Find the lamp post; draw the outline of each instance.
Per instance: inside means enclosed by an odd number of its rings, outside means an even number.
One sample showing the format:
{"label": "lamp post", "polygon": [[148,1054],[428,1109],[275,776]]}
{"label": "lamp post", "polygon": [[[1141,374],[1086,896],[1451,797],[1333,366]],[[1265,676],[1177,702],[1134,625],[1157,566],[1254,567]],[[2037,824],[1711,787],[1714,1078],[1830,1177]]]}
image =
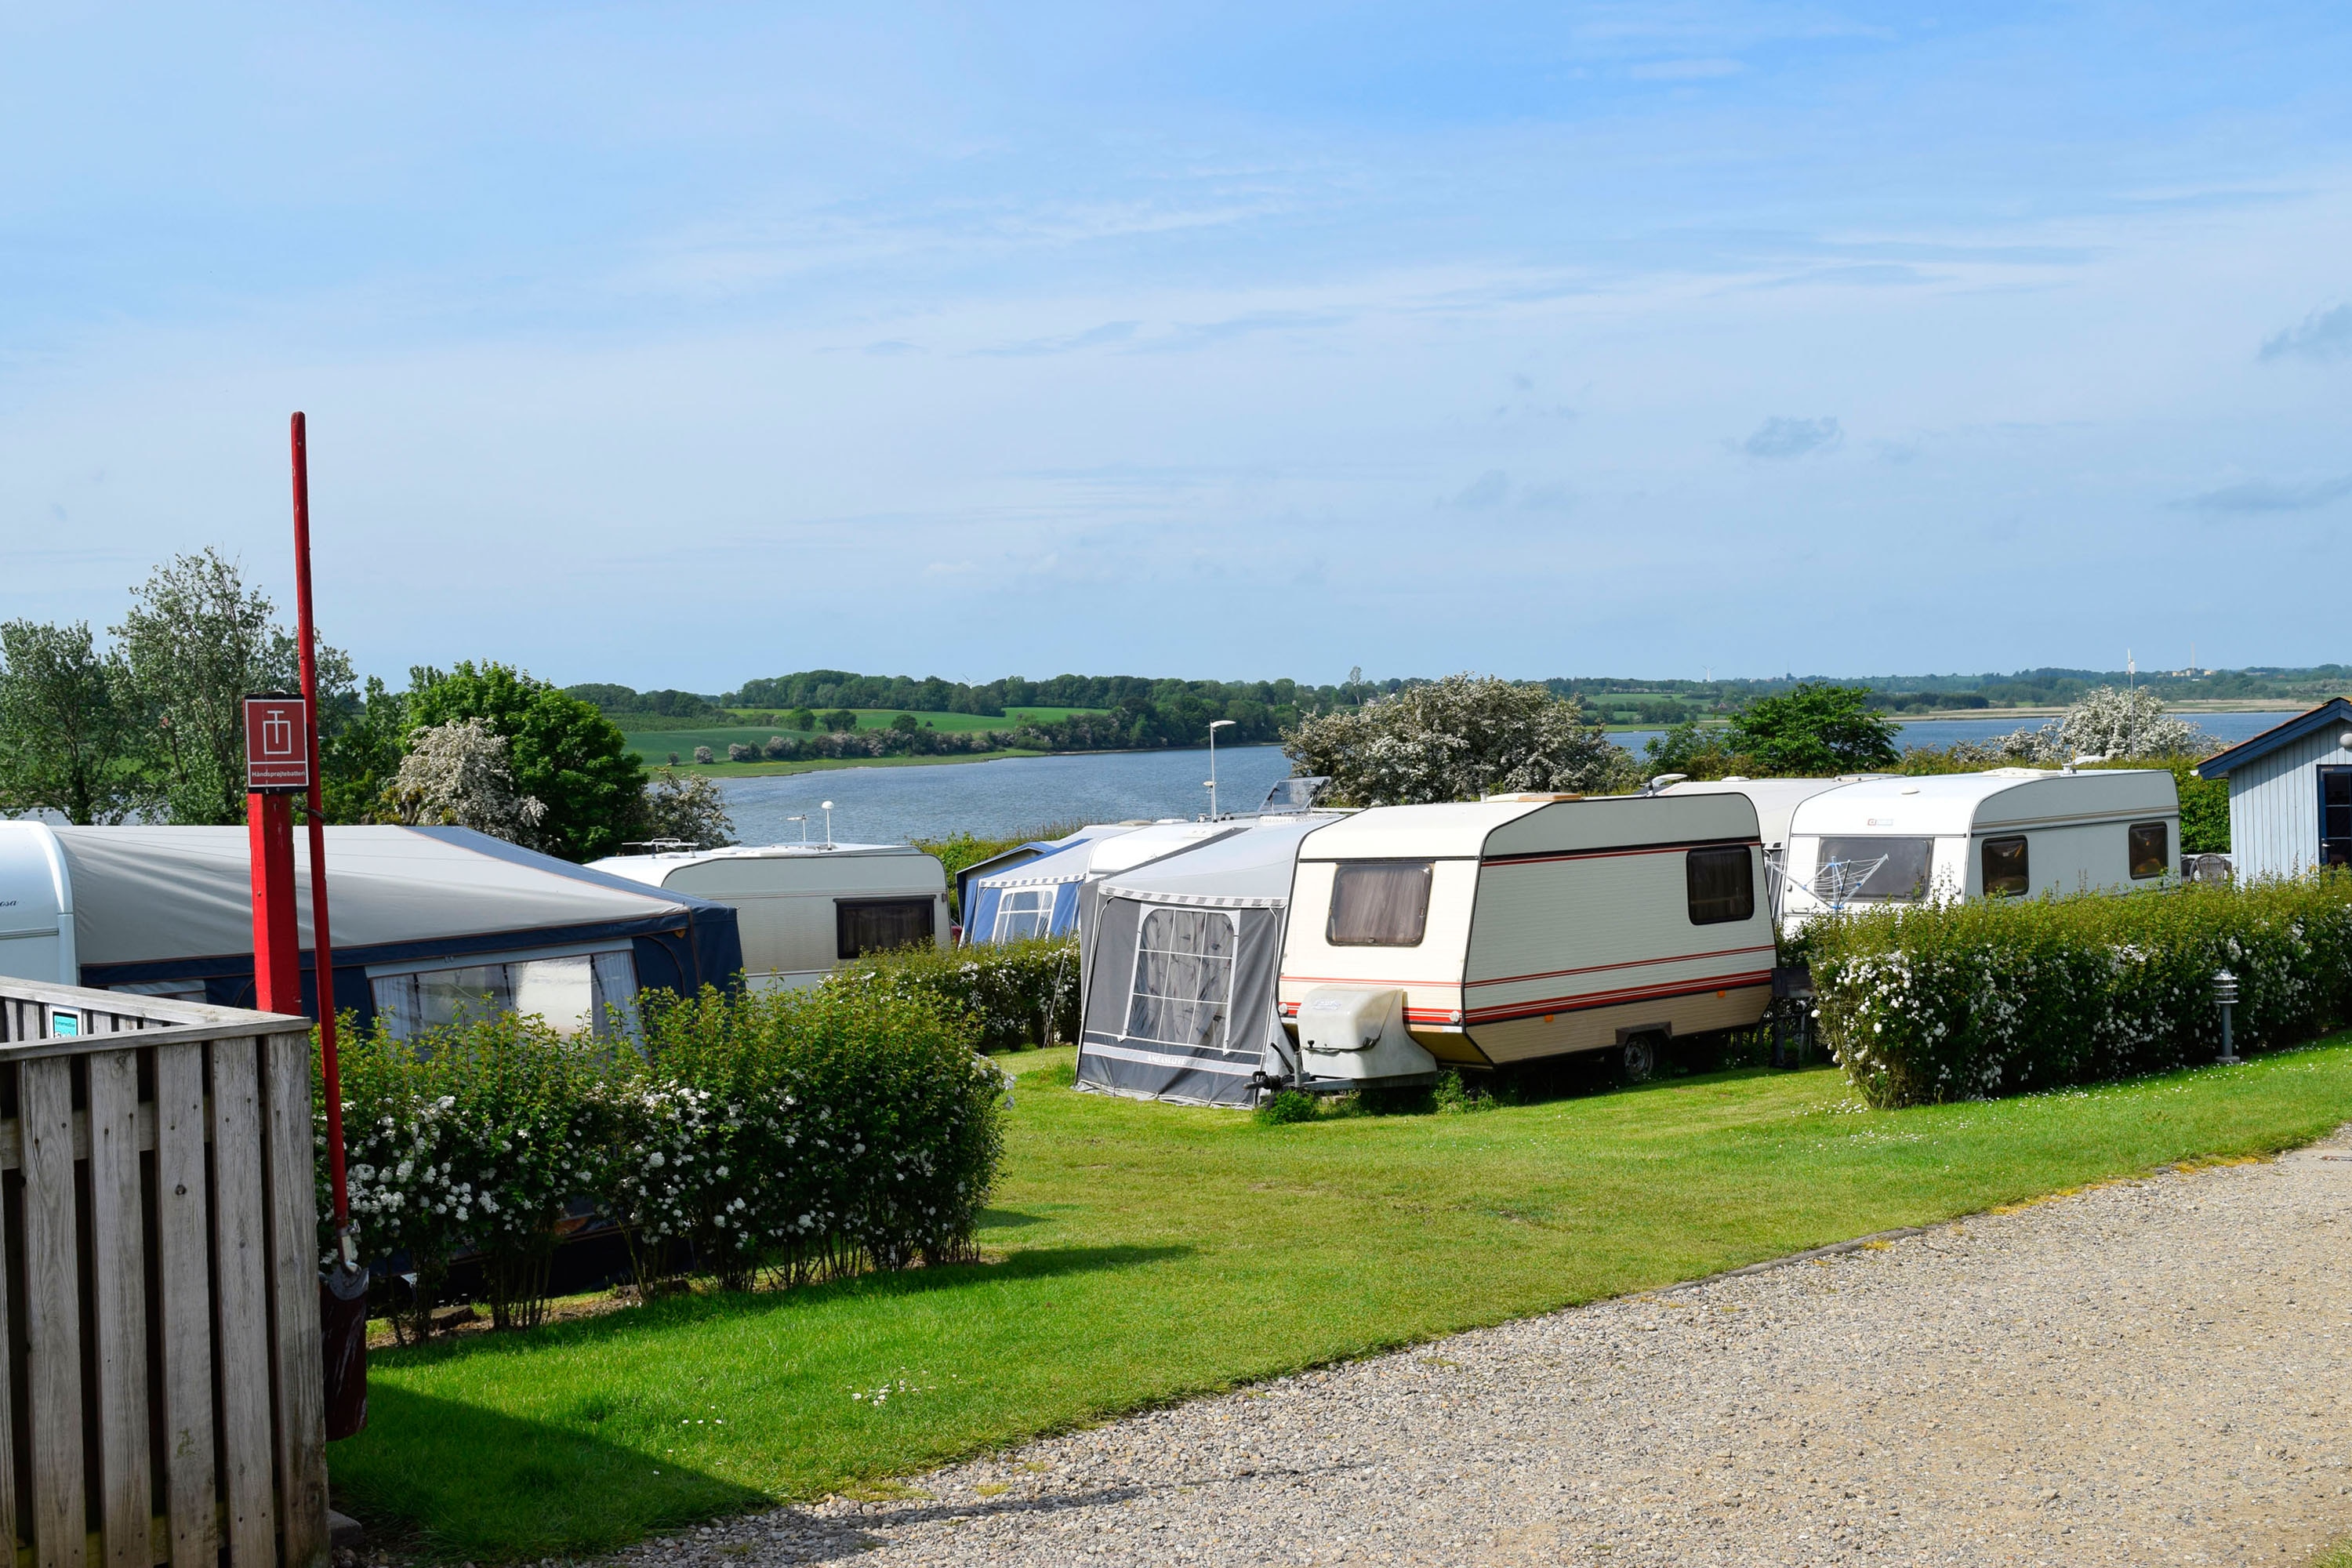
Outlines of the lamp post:
{"label": "lamp post", "polygon": [[824,846],[829,848],[834,847],[833,826],[830,816],[834,808],[834,803],[827,800],[821,803],[821,808],[824,815],[826,837]]}
{"label": "lamp post", "polygon": [[1205,784],[1209,794],[1209,816],[1213,821],[1218,814],[1215,762],[1216,733],[1219,729],[1233,725],[1235,721],[1229,720],[1213,721],[1208,727],[1210,759],[1210,776]]}
{"label": "lamp post", "polygon": [[801,843],[804,847],[808,842],[807,816],[804,813],[797,816],[788,816],[782,820],[800,823],[802,826],[802,837]]}
{"label": "lamp post", "polygon": [[2221,1065],[2234,1065],[2241,1059],[2234,1054],[2232,1039],[2231,1009],[2238,998],[2238,978],[2229,970],[2225,968],[2216,972],[2212,979],[2212,998],[2219,1009],[2221,1033],[2221,1052],[2216,1061]]}

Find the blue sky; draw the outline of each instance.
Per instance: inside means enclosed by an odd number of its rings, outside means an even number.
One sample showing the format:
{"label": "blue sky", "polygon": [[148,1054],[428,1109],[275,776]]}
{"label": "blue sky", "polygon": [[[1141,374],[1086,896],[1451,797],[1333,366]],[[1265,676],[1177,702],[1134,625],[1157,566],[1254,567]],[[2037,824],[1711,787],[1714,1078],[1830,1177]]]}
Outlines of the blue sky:
{"label": "blue sky", "polygon": [[2352,11],[2342,6],[1666,5],[1610,6],[530,7],[0,8],[0,616],[110,621],[156,558],[216,543],[287,594],[284,416],[310,413],[322,622],[367,669],[498,656],[554,679],[724,689],[747,676],[816,666],[972,678],[1076,670],[1204,676],[1890,671],[2063,665],[2304,663],[2347,658],[2340,605],[2352,559]]}

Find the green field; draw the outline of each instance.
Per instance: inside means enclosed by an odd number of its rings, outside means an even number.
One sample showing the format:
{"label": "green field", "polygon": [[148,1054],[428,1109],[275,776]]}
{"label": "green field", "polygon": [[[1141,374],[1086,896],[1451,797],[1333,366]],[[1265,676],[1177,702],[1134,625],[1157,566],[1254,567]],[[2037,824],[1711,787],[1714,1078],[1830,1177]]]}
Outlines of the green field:
{"label": "green field", "polygon": [[[805,733],[776,725],[732,726],[682,730],[628,730],[622,720],[625,744],[649,765],[662,765],[672,752],[679,757],[681,765],[689,766],[695,747],[709,746],[721,760],[730,743],[757,747],[772,735],[802,736]],[[912,717],[938,731],[961,732],[1015,727],[1013,713],[997,719],[958,713],[918,712]],[[779,764],[727,763],[723,760],[711,765],[712,771],[734,773],[803,771],[815,765],[808,763]],[[898,710],[857,710],[858,729],[887,729],[899,714]],[[1017,709],[1018,714],[1048,722],[1077,713],[1098,710],[1064,708]],[[904,759],[912,762],[953,762],[977,759],[966,756]],[[874,759],[861,759],[862,765],[872,765]]]}
{"label": "green field", "polygon": [[376,1356],[369,1431],[330,1450],[337,1504],[429,1552],[479,1561],[592,1552],[765,1500],[810,1497],[1157,1403],[1609,1295],[1639,1290],[1886,1228],[1930,1223],[2190,1157],[2261,1154],[2313,1139],[2352,1116],[2352,1047],[2342,1039],[2305,1051],[2087,1091],[1880,1113],[1859,1108],[1834,1070],[1735,1072],[1479,1113],[1337,1118],[1273,1128],[1235,1114],[1072,1093],[1067,1048],[1002,1058],[1021,1076],[1003,1175],[982,1237],[993,1261],[758,1296],[700,1295],[538,1331]]}

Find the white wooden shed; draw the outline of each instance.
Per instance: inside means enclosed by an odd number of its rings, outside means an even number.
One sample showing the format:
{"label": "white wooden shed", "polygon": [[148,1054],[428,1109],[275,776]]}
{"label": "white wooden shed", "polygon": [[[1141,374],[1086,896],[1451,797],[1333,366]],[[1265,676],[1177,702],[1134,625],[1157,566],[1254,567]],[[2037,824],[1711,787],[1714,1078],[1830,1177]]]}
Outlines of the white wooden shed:
{"label": "white wooden shed", "polygon": [[2292,876],[2315,867],[2352,865],[2352,701],[2338,697],[2199,763],[2196,770],[2200,778],[2228,780],[2231,860],[2238,877]]}

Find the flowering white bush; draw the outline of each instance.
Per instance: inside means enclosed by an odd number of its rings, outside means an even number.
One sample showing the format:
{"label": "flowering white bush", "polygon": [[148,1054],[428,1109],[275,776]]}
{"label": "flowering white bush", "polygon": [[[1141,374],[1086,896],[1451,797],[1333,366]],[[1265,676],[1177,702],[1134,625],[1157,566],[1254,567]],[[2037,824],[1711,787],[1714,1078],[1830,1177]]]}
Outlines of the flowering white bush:
{"label": "flowering white bush", "polygon": [[1530,791],[1601,793],[1631,786],[1636,764],[1599,726],[1587,726],[1578,702],[1555,696],[1546,688],[1463,674],[1413,686],[1360,707],[1310,717],[1282,737],[1297,773],[1328,775],[1332,801],[1369,805],[1475,800],[1484,795]]}
{"label": "flowering white bush", "polygon": [[542,802],[520,791],[512,770],[508,738],[493,732],[477,717],[413,731],[397,773],[378,809],[379,818],[411,825],[422,823],[470,827],[518,844],[534,845],[547,809]]}
{"label": "flowering white bush", "polygon": [[2121,896],[2086,893],[2065,899],[2004,900],[1852,912],[1806,928],[1823,1030],[1858,1090],[1874,1105],[1897,1105],[1981,1097],[2119,1077],[2211,1060],[2219,1047],[2219,1016],[2210,996],[2213,973],[2227,966],[2239,979],[2235,1037],[2249,1047],[2305,1039],[2352,1018],[2352,874],[2327,872],[2285,881],[2195,885]]}
{"label": "flowering white bush", "polygon": [[2021,729],[1995,740],[1957,743],[1948,752],[1954,761],[1983,766],[2020,763],[2041,765],[2063,764],[2079,757],[2156,759],[2200,756],[2211,748],[2211,739],[2191,722],[2166,714],[2161,699],[2150,689],[2126,689],[2104,686],[2087,693],[2063,714],[2036,729]]}
{"label": "flowering white bush", "polygon": [[833,990],[755,996],[707,991],[685,999],[653,993],[642,1000],[645,1055],[588,1037],[559,1036],[536,1018],[504,1015],[454,1026],[415,1042],[347,1027],[343,1075],[350,1184],[363,1251],[415,1279],[389,1303],[403,1336],[423,1336],[455,1257],[478,1254],[497,1326],[529,1326],[543,1317],[549,1264],[566,1217],[593,1206],[627,1231],[641,1284],[675,1268],[700,1268],[731,1288],[812,1280],[858,1268],[965,1258],[1001,1152],[1003,1080],[972,1048],[971,1023],[924,998]]}

